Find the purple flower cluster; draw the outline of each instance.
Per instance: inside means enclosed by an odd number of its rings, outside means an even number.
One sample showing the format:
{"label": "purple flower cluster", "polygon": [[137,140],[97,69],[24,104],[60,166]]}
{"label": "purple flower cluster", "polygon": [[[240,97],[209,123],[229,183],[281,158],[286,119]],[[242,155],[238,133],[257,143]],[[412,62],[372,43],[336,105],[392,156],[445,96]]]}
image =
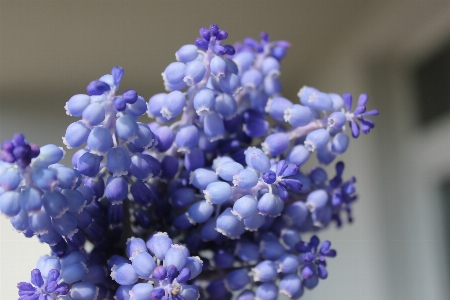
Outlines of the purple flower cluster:
{"label": "purple flower cluster", "polygon": [[[166,92],[153,95],[147,101],[132,89],[118,92],[124,72],[121,66],[87,85],[87,93],[71,97],[65,107],[68,115],[81,118],[67,127],[63,141],[68,148],[81,148],[72,156],[72,168],[58,164],[65,152],[53,144],[39,147],[27,142],[22,134],[16,134],[11,141],[3,142],[0,154],[0,211],[10,218],[12,226],[27,237],[36,236],[51,247],[51,255],[42,257],[31,274],[31,283],[18,283],[20,299],[98,300],[102,299],[133,300],[156,299],[167,300],[224,299],[248,299],[271,300],[283,294],[293,299],[301,298],[305,289],[315,289],[319,281],[327,278],[326,258],[337,256],[329,241],[320,242],[316,234],[333,222],[341,226],[343,213],[352,222],[351,206],[356,199],[355,178],[343,179],[344,163],[336,162],[334,177],[328,177],[327,166],[346,151],[350,141],[347,131],[355,138],[370,131],[375,125],[367,117],[377,115],[377,110],[366,111],[367,95],[361,95],[353,112],[351,95],[328,94],[307,86],[300,88],[296,102],[283,97],[280,79],[281,63],[291,45],[285,41],[272,41],[267,33],[261,33],[259,41],[249,38],[233,46],[223,43],[229,34],[213,23],[209,28],[201,28],[195,43],[182,46],[175,54],[176,61],[169,64],[162,73]],[[313,160],[312,153],[316,153],[318,165],[309,170],[304,165]],[[148,123],[143,120],[146,113],[151,119]]]}

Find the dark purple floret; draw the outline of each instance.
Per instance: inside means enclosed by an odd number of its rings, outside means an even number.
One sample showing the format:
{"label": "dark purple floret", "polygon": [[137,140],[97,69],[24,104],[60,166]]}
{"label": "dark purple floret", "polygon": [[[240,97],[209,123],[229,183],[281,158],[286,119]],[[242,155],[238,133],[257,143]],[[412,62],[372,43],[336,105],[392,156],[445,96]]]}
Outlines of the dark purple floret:
{"label": "dark purple floret", "polygon": [[211,24],[209,28],[211,35],[217,37],[219,33],[219,26],[216,24]]}
{"label": "dark purple floret", "polygon": [[118,87],[120,83],[124,73],[124,69],[123,68],[119,66],[115,66],[114,68],[113,66],[111,73],[113,77],[114,80],[114,84],[117,88]]}
{"label": "dark purple floret", "polygon": [[11,140],[5,140],[2,144],[2,149],[0,152],[0,160],[10,163],[15,163],[21,168],[26,168],[31,162],[32,158],[36,158],[40,153],[40,149],[37,145],[28,143],[23,134],[19,133],[16,133]]}
{"label": "dark purple floret", "polygon": [[206,40],[200,37],[199,37],[195,39],[195,45],[199,48],[206,51],[208,48],[209,42]]}
{"label": "dark purple floret", "polygon": [[90,82],[87,87],[86,89],[89,95],[101,95],[106,92],[110,90],[110,85],[102,81],[97,80],[93,80],[95,81]]}
{"label": "dark purple floret", "polygon": [[271,170],[269,170],[262,175],[262,179],[268,184],[272,184],[276,181],[276,177],[277,177],[275,172]]}
{"label": "dark purple floret", "polygon": [[199,31],[201,37],[205,40],[209,42],[211,34],[210,33],[209,29],[204,27],[202,27]]}
{"label": "dark purple floret", "polygon": [[173,265],[171,265],[167,267],[167,277],[170,283],[172,283],[175,278],[177,277],[178,273],[177,268]]}
{"label": "dark purple floret", "polygon": [[137,101],[138,97],[138,95],[136,91],[132,89],[125,91],[122,95],[123,100],[127,103],[132,104],[133,104]]}
{"label": "dark purple floret", "polygon": [[167,276],[167,269],[163,266],[159,266],[155,268],[153,272],[153,276],[158,279],[161,280],[165,279]]}
{"label": "dark purple floret", "polygon": [[217,36],[218,41],[219,40],[223,40],[227,39],[228,35],[228,33],[224,30],[219,30],[219,32]]}
{"label": "dark purple floret", "polygon": [[235,52],[236,52],[234,47],[231,45],[227,45],[229,44],[222,46],[225,48],[226,54],[231,56],[235,54]]}
{"label": "dark purple floret", "polygon": [[226,49],[224,46],[220,45],[215,45],[214,48],[215,53],[219,55],[225,55],[227,50]]}

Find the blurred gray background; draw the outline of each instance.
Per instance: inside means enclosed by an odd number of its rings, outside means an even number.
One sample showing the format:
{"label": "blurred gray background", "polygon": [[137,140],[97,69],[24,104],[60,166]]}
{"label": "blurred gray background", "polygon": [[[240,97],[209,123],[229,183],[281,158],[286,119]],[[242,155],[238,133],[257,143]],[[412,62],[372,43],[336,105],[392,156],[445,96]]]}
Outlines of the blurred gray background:
{"label": "blurred gray background", "polygon": [[[164,90],[160,74],[174,58],[175,51],[183,44],[192,43],[200,27],[216,22],[230,33],[228,41],[233,42],[248,36],[258,37],[260,30],[268,31],[272,38],[289,40],[293,45],[283,63],[281,79],[284,85],[284,96],[294,101],[300,86],[309,85],[326,92],[351,92],[355,97],[364,91],[370,94],[369,108],[378,108],[382,114],[375,119],[376,129],[368,136],[362,136],[342,158],[347,164],[346,175],[357,174],[360,199],[354,207],[355,223],[340,230],[331,229],[319,235],[323,238],[329,238],[338,252],[338,258],[329,261],[329,278],[321,282],[316,290],[305,293],[303,299],[376,299],[443,300],[450,299],[449,200],[450,156],[450,114],[443,109],[421,122],[422,109],[436,103],[450,104],[449,93],[423,101],[417,87],[417,69],[450,42],[450,1],[335,1],[19,1],[0,1],[0,140],[9,139],[14,132],[23,131],[30,141],[43,145],[49,143],[62,144],[61,138],[66,128],[74,119],[64,114],[64,104],[73,94],[84,93],[87,83],[109,72],[112,66],[119,65],[126,69],[121,88],[133,88],[146,98]],[[0,299],[17,299],[16,282],[29,280],[29,273],[39,256],[47,253],[47,249],[34,239],[28,240],[12,231],[9,221],[2,217],[0,225]],[[439,80],[450,82],[450,77],[441,76]]]}

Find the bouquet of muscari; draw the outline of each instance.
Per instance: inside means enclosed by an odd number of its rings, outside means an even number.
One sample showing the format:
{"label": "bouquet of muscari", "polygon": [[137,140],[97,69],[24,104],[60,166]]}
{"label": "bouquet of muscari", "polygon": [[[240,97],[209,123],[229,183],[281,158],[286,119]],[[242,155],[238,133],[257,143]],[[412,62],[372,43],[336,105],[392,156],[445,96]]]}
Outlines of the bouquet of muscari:
{"label": "bouquet of muscari", "polygon": [[[124,72],[121,66],[87,85],[87,94],[76,94],[64,106],[68,115],[81,118],[68,126],[63,141],[67,148],[80,148],[72,157],[72,167],[59,164],[64,155],[62,148],[52,144],[39,147],[18,134],[3,142],[0,154],[0,209],[15,229],[29,238],[34,236],[50,246],[51,253],[40,258],[29,282],[18,282],[19,300],[91,300],[95,299],[140,300],[250,299],[271,300],[283,294],[293,299],[301,298],[305,289],[313,289],[328,276],[326,259],[337,256],[329,241],[320,241],[315,233],[334,222],[340,227],[344,218],[352,222],[351,207],[355,199],[355,177],[343,178],[344,164],[334,160],[347,150],[351,136],[356,139],[361,131],[366,134],[375,126],[367,117],[377,115],[377,110],[366,111],[367,95],[361,94],[353,111],[352,95],[327,93],[305,86],[301,88],[295,101],[283,98],[280,80],[280,63],[291,44],[285,41],[271,41],[267,33],[261,33],[259,41],[249,38],[233,46],[223,43],[229,34],[214,24],[202,29],[194,44],[182,46],[176,53],[176,61],[169,64],[162,74],[167,93],[156,94],[147,101],[131,88],[119,93],[119,86]],[[321,165],[307,170],[299,170],[313,156]],[[333,164],[331,174],[323,168]],[[147,113],[151,122],[141,121]]]}

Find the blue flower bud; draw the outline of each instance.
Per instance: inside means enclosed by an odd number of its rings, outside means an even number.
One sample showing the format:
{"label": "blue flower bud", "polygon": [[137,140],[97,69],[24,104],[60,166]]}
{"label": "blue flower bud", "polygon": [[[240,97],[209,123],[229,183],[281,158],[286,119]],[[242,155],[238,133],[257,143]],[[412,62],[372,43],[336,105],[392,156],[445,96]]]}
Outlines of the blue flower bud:
{"label": "blue flower bud", "polygon": [[156,267],[156,266],[155,262],[153,258],[145,249],[145,252],[140,252],[132,256],[132,265],[136,274],[140,276],[140,277],[149,278]]}
{"label": "blue flower bud", "polygon": [[199,257],[195,256],[196,257],[187,257],[187,261],[185,265],[185,268],[189,269],[190,273],[190,277],[187,279],[192,279],[198,276],[202,271],[203,262],[202,261]]}
{"label": "blue flower bud", "polygon": [[167,155],[168,156],[164,156],[163,160],[161,162],[161,168],[162,172],[160,177],[168,180],[173,179],[176,174],[177,174],[179,166],[179,162],[177,158],[176,157]]}
{"label": "blue flower bud", "polygon": [[345,133],[338,133],[333,139],[331,146],[331,150],[335,153],[339,154],[343,154],[347,149],[349,144],[350,139],[349,138]]}
{"label": "blue flower bud", "polygon": [[38,262],[38,267],[43,275],[44,278],[47,278],[47,276],[51,270],[55,270],[60,271],[61,269],[61,265],[60,261],[58,257],[52,257],[46,256],[46,257],[39,261]]}
{"label": "blue flower bud", "polygon": [[129,293],[130,295],[130,299],[139,300],[145,300],[149,299],[149,296],[153,289],[153,285],[149,283],[138,283],[133,286]]}
{"label": "blue flower bud", "polygon": [[52,169],[38,169],[37,171],[33,173],[32,178],[32,179],[37,186],[41,189],[46,190],[52,190],[56,187],[58,183],[57,180],[56,171]]}
{"label": "blue flower bud", "polygon": [[311,289],[315,288],[318,284],[318,276],[316,275],[314,275],[310,278],[306,279],[304,279],[303,283],[306,288]]}
{"label": "blue flower bud", "polygon": [[347,121],[345,114],[339,111],[338,112],[334,112],[329,116],[327,120],[328,124],[329,127],[336,130],[339,130],[344,126]]}
{"label": "blue flower bud", "polygon": [[235,233],[236,229],[242,226],[236,216],[232,214],[232,212],[231,208],[227,208],[221,213],[217,219],[216,224],[216,230],[226,236],[230,237],[235,237],[234,233]]}
{"label": "blue flower bud", "polygon": [[[121,287],[120,285],[116,291],[115,296],[115,298],[118,300],[130,300],[129,292],[130,292],[133,286],[134,285],[121,285]],[[68,300],[70,300],[69,298]]]}
{"label": "blue flower bud", "polygon": [[240,79],[236,74],[232,73],[227,73],[224,78],[219,78],[219,85],[223,92],[233,95],[237,92],[240,86]]}
{"label": "blue flower bud", "polygon": [[196,108],[196,112],[199,116],[203,116],[208,114],[214,110],[215,104],[215,97],[214,93],[211,89],[207,88],[203,88],[198,91],[194,97],[193,102],[195,110]]}
{"label": "blue flower bud", "polygon": [[72,96],[65,105],[66,113],[71,116],[80,117],[82,114],[84,110],[90,103],[91,99],[88,95],[84,94],[79,94]]}
{"label": "blue flower bud", "polygon": [[344,101],[340,95],[332,93],[331,93],[327,95],[329,95],[333,102],[333,110],[335,111],[339,111],[344,108]]}
{"label": "blue flower bud", "polygon": [[290,254],[283,254],[277,261],[278,268],[278,272],[279,272],[287,274],[292,273],[296,273],[300,265],[300,261],[298,257],[296,255]]}
{"label": "blue flower bud", "polygon": [[110,172],[115,176],[125,175],[127,174],[131,164],[131,159],[128,153],[123,147],[119,146],[120,147],[115,147],[108,150],[106,157],[107,161],[107,167]]}
{"label": "blue flower bud", "polygon": [[187,62],[184,72],[184,76],[183,80],[186,84],[188,86],[192,86],[200,82],[203,78],[206,72],[206,70],[205,66],[203,62],[197,61],[192,61],[188,63]]}
{"label": "blue flower bud", "polygon": [[254,299],[267,300],[276,300],[278,297],[278,287],[274,283],[269,282],[265,283],[257,287],[256,292],[256,298]]}
{"label": "blue flower bud", "polygon": [[199,292],[197,287],[193,285],[182,285],[181,287],[181,291],[180,296],[184,298],[182,299],[189,300],[197,300],[199,297]]}
{"label": "blue flower bud", "polygon": [[65,282],[69,284],[79,281],[87,274],[88,270],[85,264],[81,262],[76,262],[64,267],[61,272],[61,279]]}
{"label": "blue flower bud", "polygon": [[183,45],[175,54],[177,61],[185,62],[186,63],[194,60],[197,58],[198,54],[197,50],[198,50],[196,46],[191,44],[186,44],[188,45]]}
{"label": "blue flower bud", "polygon": [[224,78],[227,72],[227,64],[225,60],[222,57],[218,56],[214,56],[211,61],[210,65],[211,71],[212,74],[218,78]]}
{"label": "blue flower bud", "polygon": [[266,154],[270,154],[272,156],[277,156],[281,154],[286,151],[289,147],[290,145],[290,141],[288,137],[285,133],[279,132],[280,133],[275,133],[270,135],[266,137],[265,141],[261,144],[263,150]]}
{"label": "blue flower bud", "polygon": [[244,226],[245,224],[245,229],[251,231],[255,231],[259,229],[265,222],[265,218],[261,213],[260,215],[259,210],[255,210],[251,216],[243,220]]}
{"label": "blue flower bud", "polygon": [[323,189],[319,189],[314,191],[309,194],[306,201],[306,205],[312,213],[313,211],[319,210],[323,208],[327,205],[329,197],[328,193],[324,190]]}
{"label": "blue flower bud", "polygon": [[229,118],[233,116],[236,113],[237,109],[237,104],[234,98],[230,95],[226,93],[222,93],[217,96],[215,100],[215,111],[220,114],[225,118]]}
{"label": "blue flower bud", "polygon": [[86,204],[86,201],[83,196],[79,191],[75,190],[67,189],[63,189],[61,192],[64,197],[66,197],[67,201],[68,208],[68,212],[73,213],[79,214],[82,211]]}
{"label": "blue flower bud", "polygon": [[249,189],[253,187],[258,183],[259,177],[257,173],[252,169],[251,168],[247,168],[239,171],[233,176],[233,184],[236,186],[241,187],[239,188]]}
{"label": "blue flower bud", "polygon": [[[51,225],[51,221],[50,217],[47,212],[43,209],[42,208],[39,212],[31,214],[28,218],[28,223],[31,230],[37,234],[43,234],[47,233],[50,229]],[[1,195],[0,198],[1,200]]]}
{"label": "blue flower bud", "polygon": [[302,282],[301,278],[296,274],[290,274],[286,276],[280,281],[280,292],[286,295],[291,298],[295,295],[297,295],[303,289]]}
{"label": "blue flower bud", "polygon": [[146,244],[143,240],[139,238],[132,237],[126,241],[126,252],[130,260],[133,261],[134,257],[139,253],[143,252],[147,252]]}
{"label": "blue flower bud", "polygon": [[211,241],[217,239],[220,235],[220,234],[215,228],[216,224],[216,220],[212,218],[205,223],[203,225],[201,229],[201,236],[204,241]]}
{"label": "blue flower bud", "polygon": [[0,195],[0,211],[5,215],[9,217],[13,217],[17,215],[20,211],[20,205],[19,198],[20,194],[17,192],[13,191],[8,191]]}
{"label": "blue flower bud", "polygon": [[0,175],[0,185],[5,191],[14,190],[18,187],[22,179],[19,173],[15,170],[10,169]]}
{"label": "blue flower bud", "polygon": [[85,124],[90,127],[98,125],[105,119],[105,110],[102,104],[97,102],[90,103],[83,111],[82,115],[82,119]]}
{"label": "blue flower bud", "polygon": [[311,110],[307,107],[300,105],[296,104],[284,110],[284,119],[285,121],[290,123],[291,125],[295,127],[304,126],[310,123],[312,119],[312,117]]}
{"label": "blue flower bud", "polygon": [[300,227],[305,221],[308,215],[309,211],[304,202],[298,201],[296,201],[287,207],[283,213],[283,219],[289,227],[290,226],[295,225],[295,226]]}
{"label": "blue flower bud", "polygon": [[117,111],[124,111],[126,108],[127,103],[123,97],[115,97],[113,101],[114,107]]}
{"label": "blue flower bud", "polygon": [[196,38],[195,41],[195,45],[199,48],[206,51],[208,48],[208,46],[209,44],[207,40],[200,38]]}
{"label": "blue flower bud", "polygon": [[329,110],[333,110],[333,100],[328,94],[321,92],[314,88],[305,86],[300,89],[298,95],[302,104],[318,110],[322,110],[325,111]]}
{"label": "blue flower bud", "polygon": [[69,208],[68,202],[66,197],[58,191],[53,191],[51,192],[45,192],[42,196],[42,202],[44,207],[46,211],[49,215],[50,216],[54,218],[58,218],[62,216]]}
{"label": "blue flower bud", "polygon": [[141,180],[144,180],[149,178],[158,176],[161,170],[159,161],[147,154],[135,153],[131,158],[130,173],[137,178]]}
{"label": "blue flower bud", "polygon": [[168,83],[173,84],[175,85],[180,83],[183,82],[185,67],[186,69],[186,64],[185,64],[181,62],[174,62],[170,64],[166,67],[166,68],[162,74],[163,80]]}
{"label": "blue flower bud", "polygon": [[63,215],[58,218],[52,218],[52,225],[53,227],[60,235],[70,237],[77,232],[77,225],[78,225],[75,217],[68,213],[64,213]]}
{"label": "blue flower bud", "polygon": [[325,183],[328,178],[327,172],[322,168],[320,167],[316,167],[310,170],[310,178],[315,185],[321,185]]}
{"label": "blue flower bud", "polygon": [[248,70],[242,74],[241,79],[241,84],[245,89],[252,90],[258,90],[261,85],[263,81],[263,77],[260,71],[259,71],[255,69],[250,69]]}
{"label": "blue flower bud", "polygon": [[164,260],[164,257],[166,253],[170,248],[172,244],[172,241],[167,234],[163,232],[159,232],[155,234],[146,242],[147,247],[150,251],[156,258],[160,260]]}
{"label": "blue flower bud", "polygon": [[245,290],[239,294],[237,298],[237,300],[251,300],[255,299],[255,293],[253,291],[249,290]]}
{"label": "blue flower bud", "polygon": [[177,270],[181,270],[183,268],[187,261],[187,254],[186,247],[181,245],[175,244],[170,246],[170,248],[165,255],[164,262],[164,266],[168,267],[172,265],[176,267]]}
{"label": "blue flower bud", "polygon": [[160,113],[163,117],[168,119],[169,120],[170,120],[177,117],[182,111],[184,107],[186,100],[184,94],[179,91],[173,91],[167,95],[163,103]]}
{"label": "blue flower bud", "polygon": [[212,171],[206,169],[200,168],[190,173],[190,184],[191,184],[197,188],[203,190],[212,182],[218,181],[217,180],[217,175]]}
{"label": "blue flower bud", "polygon": [[156,147],[160,152],[164,152],[168,150],[172,145],[175,138],[175,134],[174,134],[173,130],[166,126],[161,126],[157,128],[157,129],[153,131],[156,137],[157,142]]}
{"label": "blue flower bud", "polygon": [[28,217],[28,213],[23,209],[21,209],[19,213],[15,216],[10,218],[10,222],[13,227],[18,231],[22,231],[22,232],[28,229],[29,228]]}
{"label": "blue flower bud", "polygon": [[203,125],[205,134],[211,140],[209,141],[214,141],[222,138],[225,131],[223,121],[220,116],[216,113],[212,113],[204,117]]}
{"label": "blue flower bud", "polygon": [[190,152],[185,154],[184,163],[184,165],[187,171],[195,170],[195,169],[204,167],[205,165],[205,155],[202,149],[198,148],[193,148]]}
{"label": "blue flower bud", "polygon": [[191,149],[192,149],[197,146],[199,136],[197,127],[193,125],[185,125],[180,127],[176,135],[175,140],[176,144],[178,148],[178,152],[185,152],[189,153]]}
{"label": "blue flower bud", "polygon": [[269,158],[265,155],[261,149],[257,148],[248,148],[245,153],[245,158],[247,165],[259,172],[265,172],[269,170],[271,165],[270,162]]}
{"label": "blue flower bud", "polygon": [[138,138],[139,127],[138,126],[136,122],[132,117],[128,115],[126,115],[119,117],[116,121],[116,130],[118,137],[125,141],[127,143],[131,141],[133,141]]}
{"label": "blue flower bud", "polygon": [[127,197],[128,193],[128,185],[126,180],[121,176],[110,176],[107,181],[105,189],[105,195],[107,199],[111,202],[122,202]]}
{"label": "blue flower bud", "polygon": [[278,77],[270,76],[266,76],[264,79],[264,92],[270,97],[274,97],[279,95],[282,91],[282,85]]}
{"label": "blue flower bud", "polygon": [[280,122],[284,122],[284,112],[289,108],[293,106],[293,103],[287,99],[283,97],[276,97],[269,100],[265,109],[273,119]]}
{"label": "blue flower bud", "polygon": [[197,202],[192,205],[191,206],[188,211],[188,217],[191,222],[196,223],[203,223],[207,221],[211,216],[214,210],[214,207],[210,204],[205,201],[207,200],[202,200],[198,202]]}
{"label": "blue flower bud", "polygon": [[242,74],[246,71],[252,66],[255,59],[255,55],[253,52],[247,51],[242,51],[234,56],[232,60],[234,61],[234,62],[238,67],[240,74]]}
{"label": "blue flower bud", "polygon": [[256,211],[257,207],[257,202],[256,200],[253,196],[247,195],[240,198],[234,203],[233,208],[231,212],[236,216],[237,216],[239,220],[245,219],[249,217]]}
{"label": "blue flower bud", "polygon": [[109,129],[102,127],[94,127],[90,133],[87,140],[87,146],[88,144],[90,150],[93,154],[102,155],[106,154],[107,151],[112,147],[113,147],[113,142],[111,134],[109,130]]}
{"label": "blue flower bud", "polygon": [[319,150],[326,146],[330,139],[330,135],[326,129],[321,128],[313,131],[309,133],[306,137],[304,145],[309,151],[313,152],[317,150]]}
{"label": "blue flower bud", "polygon": [[77,163],[77,168],[81,174],[85,175],[86,176],[93,177],[97,175],[99,171],[101,159],[103,158],[89,152],[87,152],[80,156]]}
{"label": "blue flower bud", "polygon": [[80,180],[81,173],[77,170],[65,167],[66,166],[58,165],[54,165],[50,167],[55,170],[58,182],[58,187],[60,188],[67,189],[71,189],[75,188],[81,183]]}
{"label": "blue flower bud", "polygon": [[114,265],[111,270],[111,278],[119,284],[122,285],[128,285],[136,283],[138,279],[138,275],[136,274],[132,265],[128,263],[122,263],[118,265]]}
{"label": "blue flower bud", "polygon": [[233,180],[233,176],[239,172],[239,171],[245,169],[242,165],[238,163],[233,161],[234,162],[226,162],[220,165],[216,170],[216,174],[217,174],[224,180],[228,181],[232,181]]}
{"label": "blue flower bud", "polygon": [[146,112],[147,112],[147,104],[143,97],[139,96],[138,96],[136,101],[133,103],[132,104],[128,103],[126,106],[125,112],[135,118],[136,118],[142,115]]}
{"label": "blue flower bud", "polygon": [[149,117],[153,118],[162,116],[160,112],[163,105],[166,97],[167,97],[167,93],[160,93],[153,96],[149,99],[148,106],[148,113]]}
{"label": "blue flower bud", "polygon": [[91,131],[89,128],[84,125],[81,121],[78,121],[71,124],[67,127],[65,135],[63,138],[63,142],[69,149],[81,146],[82,144],[86,142]]}
{"label": "blue flower bud", "polygon": [[290,163],[300,166],[307,162],[310,156],[310,152],[307,150],[305,146],[301,145],[297,145],[290,150],[286,157],[286,160]]}
{"label": "blue flower bud", "polygon": [[226,201],[230,198],[232,194],[232,190],[230,185],[229,184],[225,182],[221,182],[217,181],[218,182],[213,182],[209,184],[206,188],[203,193],[204,193],[206,201],[212,204],[220,204]]}
{"label": "blue flower bud", "polygon": [[214,261],[216,268],[223,269],[230,268],[232,267],[234,262],[234,258],[233,254],[229,252],[222,249],[218,249],[214,254]]}
{"label": "blue flower bud", "polygon": [[239,290],[241,289],[250,282],[250,279],[247,273],[248,272],[245,268],[241,268],[241,269],[234,270],[228,273],[225,279],[225,283],[228,288],[233,291]]}
{"label": "blue flower bud", "polygon": [[278,60],[273,57],[269,56],[267,56],[263,61],[262,67],[262,71],[264,75],[265,76],[269,75],[270,76],[278,76],[280,73],[280,64]]}
{"label": "blue flower bud", "polygon": [[100,95],[110,90],[111,88],[109,84],[105,82],[99,80],[95,80],[91,82],[90,82],[87,87],[86,89],[89,95]]}
{"label": "blue flower bud", "polygon": [[268,282],[272,280],[278,276],[276,266],[274,262],[270,260],[264,260],[256,265],[252,270],[253,276],[254,281],[259,282]]}
{"label": "blue flower bud", "polygon": [[272,240],[262,239],[260,243],[260,252],[262,256],[266,259],[275,260],[279,258],[285,253],[285,249],[283,245],[277,240]]}

